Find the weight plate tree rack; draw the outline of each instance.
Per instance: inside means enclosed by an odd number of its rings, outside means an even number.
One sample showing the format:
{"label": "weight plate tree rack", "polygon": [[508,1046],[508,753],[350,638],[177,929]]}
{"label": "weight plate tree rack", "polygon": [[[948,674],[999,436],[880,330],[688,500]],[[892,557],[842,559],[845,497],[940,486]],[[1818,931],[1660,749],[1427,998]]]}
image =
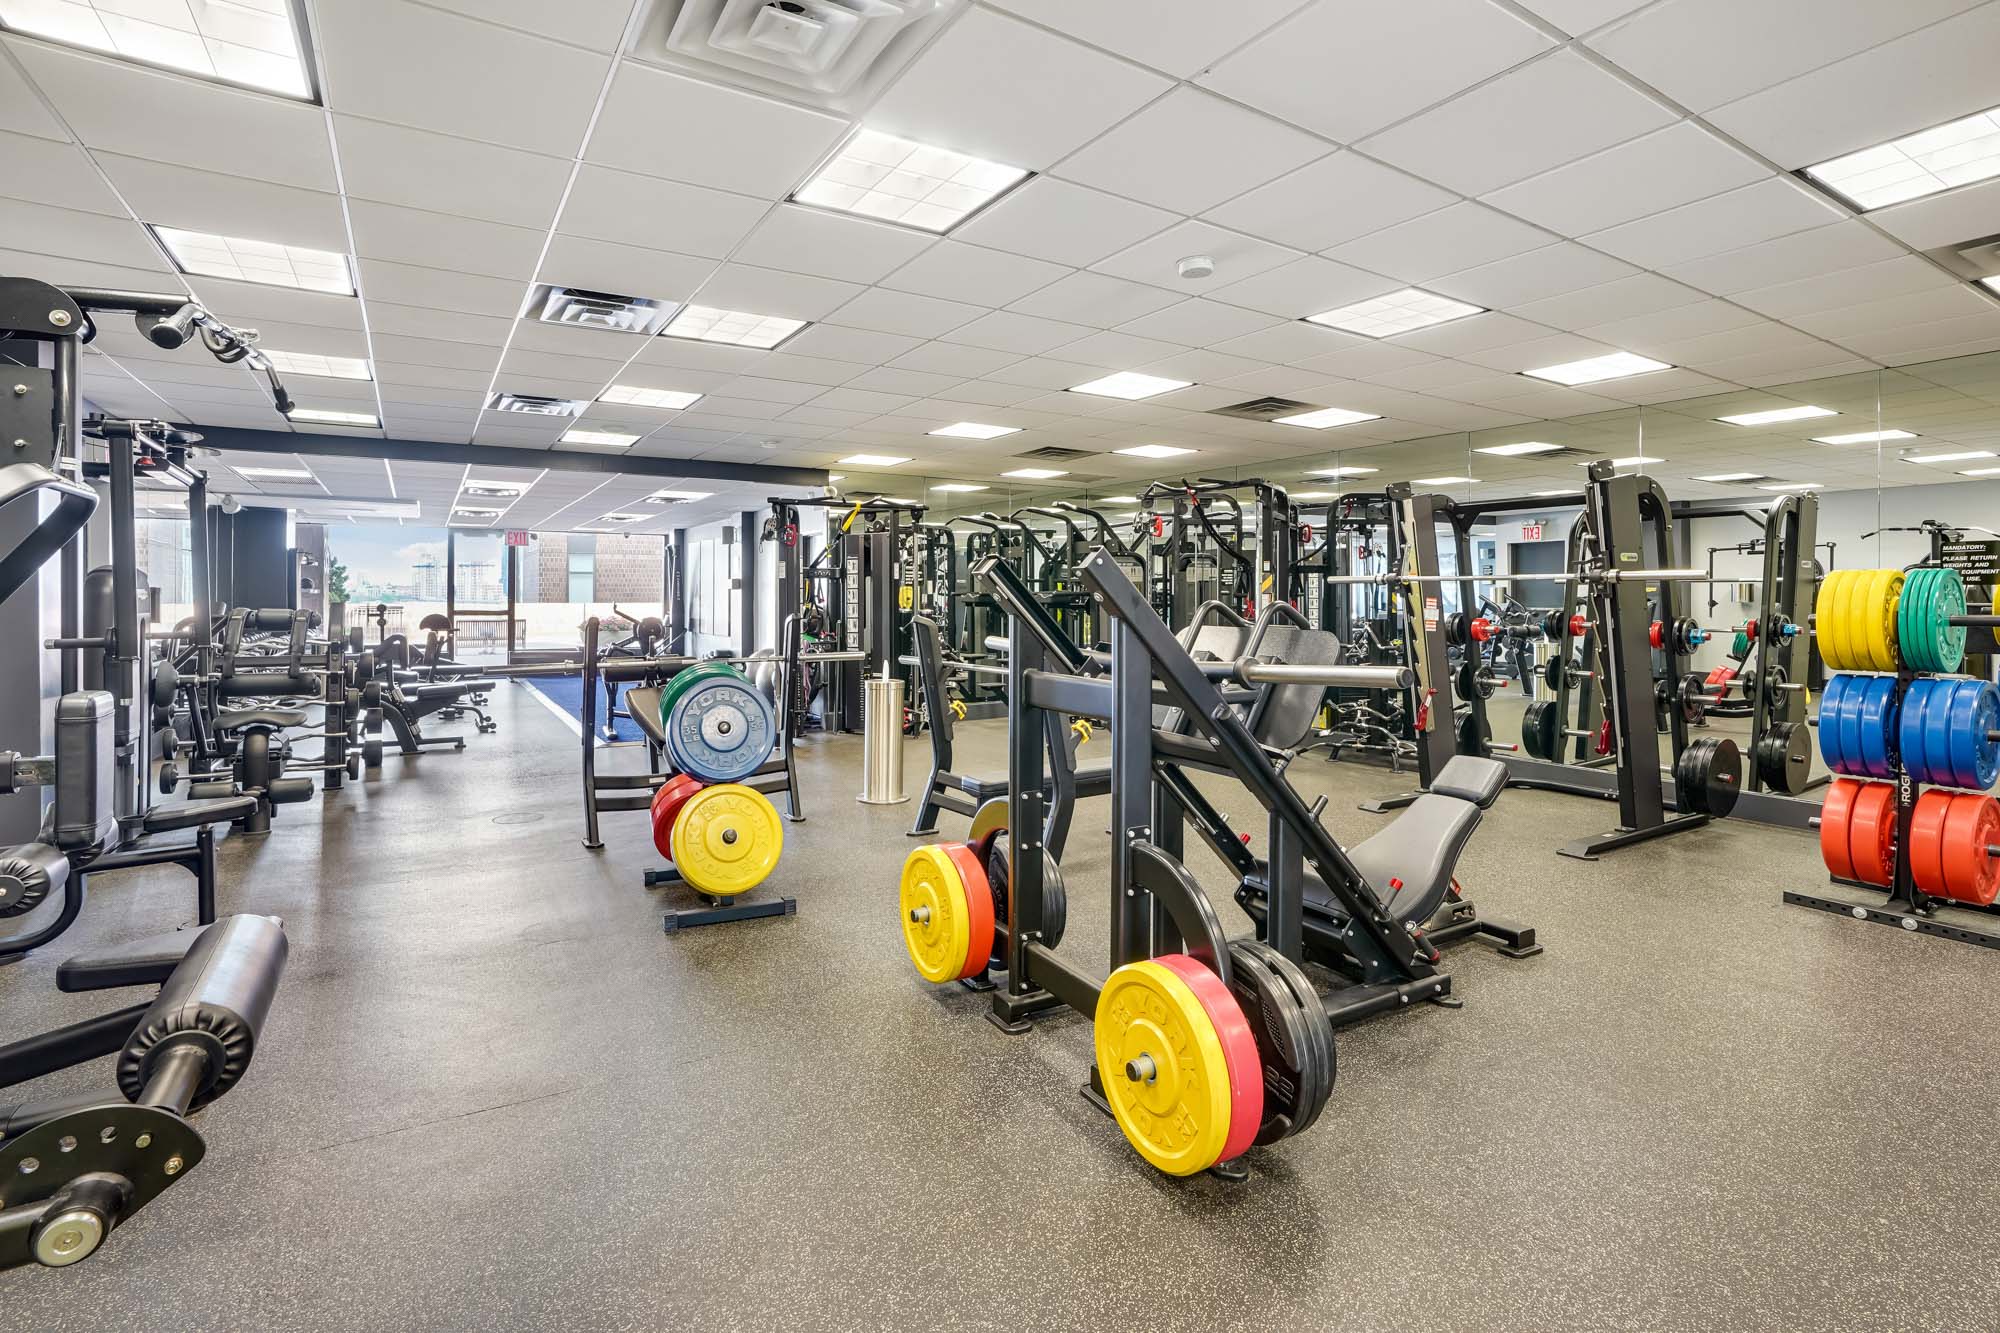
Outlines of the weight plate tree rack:
{"label": "weight plate tree rack", "polygon": [[[2000,628],[2000,615],[1947,613],[1965,601],[1962,586],[1928,608],[1901,606],[1907,578],[1937,568],[1925,564],[1910,570],[1843,570],[1821,599],[1813,630],[1830,669],[1880,662],[1884,650],[1892,656],[1893,674],[1842,674],[1830,681],[1815,722],[1829,767],[1849,775],[1831,784],[1817,827],[1831,883],[1863,891],[1886,890],[1886,899],[1875,905],[1819,892],[1785,890],[1782,902],[1912,932],[2000,950],[2000,926],[1940,917],[1941,908],[1985,918],[2000,917],[1992,892],[2000,875],[2000,804],[1986,794],[2000,766],[2000,698],[1989,681],[1918,671],[1909,660],[1961,664],[1967,628]],[[1958,579],[1954,570],[1944,578],[1924,580],[1920,588]]]}

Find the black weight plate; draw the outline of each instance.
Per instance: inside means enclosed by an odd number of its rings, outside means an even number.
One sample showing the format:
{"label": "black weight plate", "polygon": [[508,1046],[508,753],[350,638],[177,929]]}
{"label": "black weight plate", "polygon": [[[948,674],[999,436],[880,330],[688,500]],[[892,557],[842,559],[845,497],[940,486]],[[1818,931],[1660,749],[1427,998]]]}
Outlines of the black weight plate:
{"label": "black weight plate", "polygon": [[1318,993],[1304,970],[1266,942],[1253,940],[1232,942],[1232,961],[1240,952],[1259,961],[1291,992],[1304,1019],[1305,1044],[1300,1048],[1303,1058],[1298,1067],[1300,1078],[1300,1121],[1289,1131],[1293,1136],[1311,1127],[1329,1100],[1336,1079],[1337,1057],[1333,1031]]}
{"label": "black weight plate", "polygon": [[1543,637],[1549,640],[1556,640],[1562,637],[1565,624],[1562,613],[1557,610],[1550,610],[1542,618],[1540,626]]}
{"label": "black weight plate", "polygon": [[1700,722],[1705,716],[1708,697],[1705,693],[1705,678],[1701,673],[1689,672],[1682,679],[1676,692],[1683,720],[1691,724]]}
{"label": "black weight plate", "polygon": [[1772,723],[1756,747],[1760,778],[1766,787],[1791,796],[1804,792],[1809,776],[1812,739],[1806,726],[1789,722]]}
{"label": "black weight plate", "polygon": [[1725,737],[1701,737],[1688,746],[1676,763],[1675,772],[1677,804],[1684,813],[1704,813],[1720,818],[1731,813],[1740,794],[1742,771],[1741,756],[1733,740]]}
{"label": "black weight plate", "polygon": [[[1011,902],[1009,846],[1008,835],[1002,830],[992,836],[986,850],[985,868],[994,903],[995,917],[995,943],[988,965],[1004,971],[1006,964],[1006,934]],[[1060,944],[1066,928],[1067,903],[1066,890],[1059,865],[1044,849],[1043,942],[1052,949]]]}
{"label": "black weight plate", "polygon": [[1461,700],[1470,699],[1477,688],[1477,663],[1469,659],[1462,663],[1455,674],[1454,683],[1457,698]]}
{"label": "black weight plate", "polygon": [[1562,718],[1554,700],[1540,700],[1529,703],[1523,715],[1523,745],[1529,755],[1537,759],[1552,760],[1558,758],[1562,739]]}
{"label": "black weight plate", "polygon": [[1478,715],[1468,708],[1460,720],[1458,730],[1458,753],[1484,756],[1488,753],[1486,743],[1491,738],[1490,726],[1483,725]]}
{"label": "black weight plate", "polygon": [[1564,660],[1559,654],[1550,656],[1545,665],[1543,673],[1545,684],[1552,690],[1559,690],[1564,682]]}
{"label": "black weight plate", "polygon": [[1312,1089],[1306,1086],[1312,1074],[1303,1067],[1309,1058],[1303,1054],[1311,1040],[1306,1028],[1307,1016],[1293,992],[1240,940],[1230,944],[1230,988],[1252,1032],[1257,1047],[1263,1082],[1262,1119],[1253,1143],[1267,1144],[1294,1134],[1302,1123]]}

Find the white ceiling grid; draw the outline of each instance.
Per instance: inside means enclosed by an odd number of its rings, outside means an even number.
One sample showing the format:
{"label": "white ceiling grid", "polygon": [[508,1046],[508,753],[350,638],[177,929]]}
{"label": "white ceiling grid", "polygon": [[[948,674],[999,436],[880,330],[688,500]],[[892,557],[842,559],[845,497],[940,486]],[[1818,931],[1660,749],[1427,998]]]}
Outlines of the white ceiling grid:
{"label": "white ceiling grid", "polygon": [[[1809,164],[1984,108],[1995,99],[1987,62],[1963,54],[2000,49],[2000,0],[1827,5],[1809,0],[1153,0],[1139,22],[1126,0],[971,0],[866,110],[847,118],[624,57],[652,5],[621,0],[314,0],[308,7],[325,107],[302,105],[9,35],[0,48],[0,268],[63,283],[188,289],[280,350],[371,359],[373,382],[293,377],[302,406],[381,413],[382,430],[324,432],[549,451],[572,422],[485,411],[492,390],[592,399],[613,383],[706,394],[682,412],[590,402],[582,426],[640,434],[633,455],[823,466],[862,450],[912,457],[907,471],[989,481],[1043,443],[1093,450],[1076,475],[1141,479],[1158,465],[1108,452],[1134,442],[1190,446],[1190,470],[1241,467],[2000,349],[2000,304],[1918,253],[2000,229],[2000,181],[1856,215],[1789,174]],[[1039,173],[944,238],[784,201],[860,124]],[[88,392],[109,411],[285,431],[256,378],[111,328],[88,359]],[[774,352],[557,327],[519,316],[538,281],[808,320],[812,327]],[[361,299],[176,275],[142,222],[324,248],[354,255]],[[1380,342],[1299,321],[1303,316],[1415,284],[1492,311]],[[1218,417],[1206,410],[1268,393],[1381,415],[1326,433]],[[1678,369],[1571,390],[1520,376],[1523,369],[1615,351],[1655,357]],[[1135,404],[1064,392],[1114,370],[1171,376],[1194,386]],[[536,470],[543,489],[571,516],[601,480]],[[927,432],[962,419],[1022,428],[999,443],[941,439]],[[1215,276],[1190,283],[1175,268],[1187,255],[1213,256]],[[408,494],[429,501],[457,484],[412,473]],[[1668,482],[1710,467],[1673,457]],[[334,474],[366,493],[369,468]]]}

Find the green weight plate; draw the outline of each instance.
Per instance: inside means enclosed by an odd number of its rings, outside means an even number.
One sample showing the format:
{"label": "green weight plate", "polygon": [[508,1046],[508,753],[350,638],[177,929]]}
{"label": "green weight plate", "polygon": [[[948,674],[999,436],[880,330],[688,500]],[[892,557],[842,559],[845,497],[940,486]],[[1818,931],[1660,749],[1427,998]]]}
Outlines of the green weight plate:
{"label": "green weight plate", "polygon": [[668,680],[662,690],[660,702],[660,718],[663,728],[668,726],[674,706],[682,696],[703,680],[720,675],[739,674],[727,662],[711,661],[697,664],[681,670]]}
{"label": "green weight plate", "polygon": [[1736,658],[1741,659],[1748,655],[1751,645],[1749,637],[1744,630],[1740,629],[1734,633],[1731,648],[1731,655]]}

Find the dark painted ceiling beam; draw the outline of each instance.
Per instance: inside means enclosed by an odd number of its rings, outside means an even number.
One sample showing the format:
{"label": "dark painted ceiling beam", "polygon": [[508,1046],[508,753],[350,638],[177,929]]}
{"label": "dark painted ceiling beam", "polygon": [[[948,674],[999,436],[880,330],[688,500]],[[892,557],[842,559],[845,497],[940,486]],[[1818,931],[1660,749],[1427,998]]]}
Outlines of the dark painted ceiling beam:
{"label": "dark painted ceiling beam", "polygon": [[478,445],[194,425],[205,445],[227,451],[356,457],[486,467],[537,468],[608,475],[615,474],[669,478],[694,478],[775,486],[822,487],[828,474],[822,469],[708,460],[523,449]]}

